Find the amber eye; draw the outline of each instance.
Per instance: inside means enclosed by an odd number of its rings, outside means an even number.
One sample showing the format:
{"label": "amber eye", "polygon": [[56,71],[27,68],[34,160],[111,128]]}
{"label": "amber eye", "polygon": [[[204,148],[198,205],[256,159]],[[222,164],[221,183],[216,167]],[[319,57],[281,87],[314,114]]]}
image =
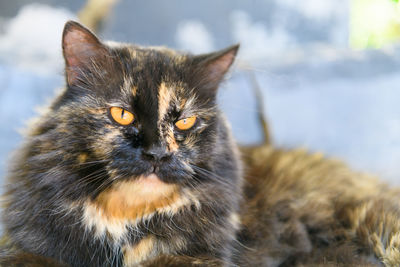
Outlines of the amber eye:
{"label": "amber eye", "polygon": [[181,130],[187,130],[191,128],[192,128],[195,123],[197,119],[195,116],[190,117],[186,118],[180,120],[175,123],[176,127]]}
{"label": "amber eye", "polygon": [[111,115],[114,120],[118,123],[122,125],[127,125],[131,124],[134,120],[134,115],[130,112],[122,108],[118,107],[111,107],[110,112]]}

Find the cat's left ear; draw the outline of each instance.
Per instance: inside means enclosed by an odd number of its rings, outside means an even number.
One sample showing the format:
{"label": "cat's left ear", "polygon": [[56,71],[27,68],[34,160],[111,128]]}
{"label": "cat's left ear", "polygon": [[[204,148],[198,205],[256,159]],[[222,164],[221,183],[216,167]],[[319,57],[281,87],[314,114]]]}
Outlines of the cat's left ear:
{"label": "cat's left ear", "polygon": [[235,58],[239,48],[239,44],[232,46],[227,48],[213,53],[196,56],[194,60],[194,64],[196,69],[195,74],[199,80],[198,83],[201,87],[205,87],[209,90],[216,91],[220,82],[223,80],[225,74],[227,73]]}

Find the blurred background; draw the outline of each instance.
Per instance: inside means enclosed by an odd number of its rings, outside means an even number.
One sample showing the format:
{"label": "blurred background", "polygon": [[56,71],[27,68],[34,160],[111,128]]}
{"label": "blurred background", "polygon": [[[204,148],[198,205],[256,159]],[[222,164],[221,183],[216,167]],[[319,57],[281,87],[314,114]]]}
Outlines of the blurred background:
{"label": "blurred background", "polygon": [[393,184],[400,185],[400,42],[400,4],[394,0],[204,0],[200,1],[168,0],[129,1],[125,0],[100,0],[82,1],[42,0],[38,1],[22,0],[7,1],[0,0],[0,179],[3,179],[10,154],[22,141],[20,131],[25,128],[27,120],[35,116],[38,107],[45,105],[64,84],[61,50],[61,35],[64,23],[69,19],[81,19],[85,24],[97,29],[101,38],[124,42],[132,42],[143,45],[163,45],[196,53],[210,52],[215,49],[221,49],[234,43],[241,43],[241,48],[235,68],[221,88],[219,102],[231,122],[236,139],[242,144],[256,144],[262,142],[262,130],[257,119],[256,97],[253,88],[259,86],[262,95],[257,97],[264,103],[263,111],[268,120],[272,141],[278,146],[287,148],[302,147],[344,160],[355,169],[373,173]]}

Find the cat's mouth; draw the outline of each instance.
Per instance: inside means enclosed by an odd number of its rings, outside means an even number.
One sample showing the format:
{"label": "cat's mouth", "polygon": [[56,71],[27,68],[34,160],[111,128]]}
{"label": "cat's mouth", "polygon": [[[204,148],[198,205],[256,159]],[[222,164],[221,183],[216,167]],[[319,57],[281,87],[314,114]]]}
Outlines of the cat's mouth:
{"label": "cat's mouth", "polygon": [[157,163],[152,163],[148,165],[144,172],[138,175],[142,177],[147,177],[154,178],[155,175],[159,180],[165,183],[170,184],[175,184],[180,183],[187,179],[191,174],[192,169],[188,169],[183,165],[175,161],[175,164]]}
{"label": "cat's mouth", "polygon": [[149,175],[154,174],[156,175],[160,170],[160,167],[157,165],[152,165],[154,166],[150,167]]}
{"label": "cat's mouth", "polygon": [[191,165],[177,158],[173,158],[167,162],[151,162],[143,160],[133,161],[128,159],[127,161],[122,161],[116,160],[111,162],[107,167],[110,178],[111,183],[112,183],[124,180],[126,181],[131,180],[136,180],[140,177],[150,177],[157,176],[159,180],[165,183],[170,184],[176,184],[182,185],[186,184],[188,180],[190,180],[194,173],[193,169],[190,167]]}
{"label": "cat's mouth", "polygon": [[160,170],[160,166],[158,164],[154,164],[150,166],[147,171],[144,172],[141,176],[142,178],[140,179],[147,179],[154,180],[156,176],[158,180],[162,180],[163,175],[162,174]]}

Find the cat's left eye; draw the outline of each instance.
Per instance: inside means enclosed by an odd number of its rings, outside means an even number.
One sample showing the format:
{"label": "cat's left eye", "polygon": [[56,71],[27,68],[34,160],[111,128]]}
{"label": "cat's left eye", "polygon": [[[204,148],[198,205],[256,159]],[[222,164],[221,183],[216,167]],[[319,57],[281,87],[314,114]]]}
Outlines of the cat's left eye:
{"label": "cat's left eye", "polygon": [[118,124],[126,126],[127,125],[131,124],[134,120],[135,119],[134,115],[130,112],[122,108],[118,107],[111,107],[110,112],[111,116]]}
{"label": "cat's left eye", "polygon": [[193,127],[197,119],[195,116],[191,116],[193,117],[188,117],[180,120],[175,123],[175,125],[178,129],[183,130],[187,130]]}

